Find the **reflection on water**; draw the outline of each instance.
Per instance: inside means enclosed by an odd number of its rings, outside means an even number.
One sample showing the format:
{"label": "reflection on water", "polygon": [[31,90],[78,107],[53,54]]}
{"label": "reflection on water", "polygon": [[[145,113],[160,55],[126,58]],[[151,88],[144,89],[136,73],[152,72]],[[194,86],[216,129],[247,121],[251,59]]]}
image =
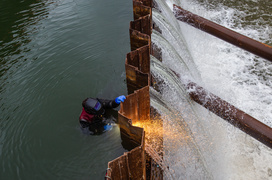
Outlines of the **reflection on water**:
{"label": "reflection on water", "polygon": [[1,85],[0,92],[0,179],[103,179],[108,162],[121,155],[125,151],[121,144],[120,134],[118,126],[114,126],[112,130],[99,136],[86,136],[80,130],[78,120],[81,109],[81,101],[87,97],[102,97],[106,99],[112,99],[122,94],[126,94],[126,86],[124,82],[124,58],[129,49],[128,25],[132,17],[132,2],[123,0],[118,2],[98,1],[99,2],[73,0],[63,1],[56,0],[42,1],[12,1],[2,0],[0,4],[0,81]]}

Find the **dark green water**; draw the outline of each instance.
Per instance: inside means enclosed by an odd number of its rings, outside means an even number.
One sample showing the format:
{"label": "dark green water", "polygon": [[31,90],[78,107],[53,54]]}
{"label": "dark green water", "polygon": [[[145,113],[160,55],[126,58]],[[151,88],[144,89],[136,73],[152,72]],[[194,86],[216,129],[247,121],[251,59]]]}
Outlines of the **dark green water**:
{"label": "dark green water", "polygon": [[126,54],[129,50],[129,36],[128,31],[129,23],[132,19],[132,1],[122,0],[118,1],[68,0],[49,0],[45,1],[31,0],[24,1],[6,0],[0,0],[0,9],[0,101],[0,180],[63,179],[103,179],[108,162],[123,154],[124,150],[121,144],[119,128],[115,126],[113,130],[100,136],[88,136],[83,134],[79,128],[78,119],[81,109],[81,101],[87,97],[100,97],[112,99],[121,94],[126,94],[125,73],[124,63]]}

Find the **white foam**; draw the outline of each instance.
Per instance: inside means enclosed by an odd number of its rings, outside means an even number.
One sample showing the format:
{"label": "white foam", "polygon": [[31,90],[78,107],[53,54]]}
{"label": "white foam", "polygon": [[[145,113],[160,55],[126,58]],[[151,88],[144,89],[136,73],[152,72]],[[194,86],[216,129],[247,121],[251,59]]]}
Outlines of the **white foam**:
{"label": "white foam", "polygon": [[[249,114],[272,127],[272,72],[272,65],[263,59],[255,56],[223,41],[190,26],[184,23],[179,23],[179,28],[172,18],[165,5],[159,8],[167,19],[182,35],[185,39],[186,48],[190,53],[201,75],[205,88]],[[211,173],[211,176],[202,174],[196,170],[192,170],[189,166],[184,165],[184,152],[180,152],[176,148],[182,145],[182,139],[177,139],[171,142],[165,142],[166,146],[165,148],[166,154],[165,156],[171,164],[169,166],[175,177],[181,177],[188,178],[196,176],[200,177],[212,177],[215,179],[268,179],[272,177],[272,151],[266,146],[227,123],[223,120],[212,115],[203,108],[195,104],[194,110],[198,112],[199,122],[213,138],[207,136],[202,139],[208,145],[203,145],[198,139],[200,134],[206,134],[206,132],[201,133],[201,129],[194,129],[189,121],[195,121],[187,118],[185,120],[192,133],[193,138],[197,142],[196,146],[200,148],[201,161],[207,164],[199,169],[205,169],[205,172]],[[266,38],[268,43],[272,44],[271,33],[271,27],[265,24],[260,26],[249,25],[243,26],[244,22],[239,19],[247,16],[246,12],[241,12],[234,8],[227,7],[221,4],[211,4],[212,8],[206,8],[210,5],[203,6],[188,0],[181,0],[182,7],[190,11],[257,40]],[[176,89],[170,82],[165,81],[162,85],[163,99],[168,100],[170,104],[178,109],[182,109],[185,106],[181,102]],[[170,56],[163,55],[163,65],[176,69],[175,70],[182,76],[178,63],[172,64],[173,60]],[[178,124],[178,119],[171,118],[164,123],[170,123],[173,132],[181,133]],[[171,12],[174,1],[169,0],[165,3]],[[167,35],[168,33],[163,32],[163,37],[172,43],[171,37]],[[192,152],[193,157],[199,157],[197,154]],[[208,148],[210,142],[212,150]],[[185,113],[181,111],[177,113]]]}

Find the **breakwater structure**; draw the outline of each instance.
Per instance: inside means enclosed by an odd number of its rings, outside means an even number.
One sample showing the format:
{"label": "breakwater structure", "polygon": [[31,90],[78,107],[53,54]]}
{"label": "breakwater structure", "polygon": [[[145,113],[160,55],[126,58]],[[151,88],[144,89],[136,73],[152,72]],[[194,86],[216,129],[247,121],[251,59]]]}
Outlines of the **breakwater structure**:
{"label": "breakwater structure", "polygon": [[[145,142],[151,140],[147,136],[144,128],[136,126],[138,124],[155,121],[162,126],[162,120],[154,108],[150,103],[150,86],[156,88],[159,83],[163,83],[151,76],[150,69],[150,55],[151,55],[162,61],[162,54],[160,49],[151,42],[151,37],[152,29],[156,29],[158,33],[160,30],[152,20],[152,8],[155,3],[150,0],[133,0],[133,13],[134,21],[130,22],[129,32],[130,36],[131,51],[127,54],[125,63],[127,87],[128,91],[127,99],[121,105],[118,115],[118,121],[122,140],[128,142],[125,146],[131,150],[120,157],[109,162],[107,172],[105,178],[109,180],[130,179],[163,179],[164,171],[167,171],[167,165],[163,165],[163,137],[159,137],[158,149],[154,149]],[[251,116],[211,93],[193,82],[186,82],[185,86],[191,99],[243,131],[272,149],[272,129]],[[270,46],[260,43],[245,37],[193,14],[175,5],[173,6],[174,13],[177,19],[216,36],[230,43],[234,42],[236,46],[240,47],[248,51],[271,61],[272,49]],[[222,37],[218,36],[225,35]]]}

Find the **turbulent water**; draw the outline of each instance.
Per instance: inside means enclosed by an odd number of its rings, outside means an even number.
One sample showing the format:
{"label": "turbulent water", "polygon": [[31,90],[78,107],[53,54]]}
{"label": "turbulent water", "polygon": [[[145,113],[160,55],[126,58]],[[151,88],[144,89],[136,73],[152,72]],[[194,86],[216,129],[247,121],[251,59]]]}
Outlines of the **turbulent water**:
{"label": "turbulent water", "polygon": [[191,1],[185,0],[166,1],[156,0],[157,9],[153,9],[153,20],[161,30],[161,34],[154,30],[152,36],[152,42],[162,49],[162,63],[153,57],[151,59],[151,73],[160,83],[159,87],[161,94],[151,91],[152,96],[151,103],[163,115],[164,139],[163,152],[165,175],[165,179],[272,179],[272,150],[206,110],[189,99],[183,85],[188,80],[196,82],[208,90],[271,127],[272,127],[272,63],[260,58],[190,26],[182,22],[178,22],[173,15],[172,10],[173,3],[178,5],[185,9],[238,32],[261,42],[272,45],[272,1],[247,0],[239,1],[228,0],[224,1],[195,0]]}

